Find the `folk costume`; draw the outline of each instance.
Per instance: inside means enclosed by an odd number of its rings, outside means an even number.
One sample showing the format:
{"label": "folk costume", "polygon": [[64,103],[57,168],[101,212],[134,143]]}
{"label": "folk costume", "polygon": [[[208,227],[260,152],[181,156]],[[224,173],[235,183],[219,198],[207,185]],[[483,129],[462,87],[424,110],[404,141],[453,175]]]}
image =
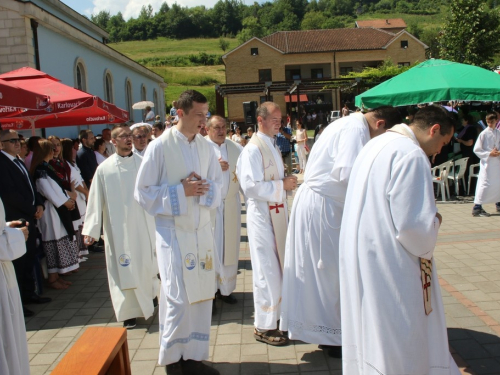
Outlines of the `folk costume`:
{"label": "folk costume", "polygon": [[[217,208],[220,204],[222,183],[222,170],[212,147],[200,134],[191,141],[174,127],[164,132],[161,136],[150,143],[137,177],[135,193],[135,198],[148,213],[155,217],[156,225],[156,244],[160,273],[162,282],[160,300],[160,349],[159,364],[166,365],[178,362],[182,358],[188,360],[200,361],[208,358],[212,302],[216,289],[216,282],[214,265],[215,249],[210,218],[210,210]],[[204,196],[186,197],[181,181],[194,171],[211,186]]]}
{"label": "folk costume", "polygon": [[123,157],[115,153],[107,159],[97,168],[90,191],[85,223],[83,234],[99,240],[102,226],[104,235],[105,253],[110,293],[117,321],[123,321],[139,317],[150,318],[154,311],[153,300],[159,293],[158,267],[155,249],[155,231],[154,220],[134,199],[134,190],[136,177],[142,161],[141,157],[133,153],[129,156]]}
{"label": "folk costume", "polygon": [[438,234],[439,227],[428,158],[423,151],[410,127],[400,124],[368,143],[358,155],[351,174],[345,204],[349,209],[344,212],[340,237],[340,270],[342,327],[343,371],[350,375],[383,375],[393,374],[422,375],[456,375],[461,374],[449,352],[446,323],[436,267],[432,259]]}
{"label": "folk costume", "polygon": [[26,329],[20,295],[12,260],[16,259],[22,256],[26,253],[26,247],[24,235],[20,230],[7,227],[4,208],[2,200],[0,200],[0,324],[2,328],[0,332],[0,373],[3,375],[24,375],[30,373],[28,350],[26,335]]}
{"label": "folk costume", "polygon": [[352,167],[357,156],[365,144],[370,140],[369,126],[363,114],[354,114],[338,120],[324,130],[321,137],[314,146],[311,152],[303,183],[298,190],[293,203],[286,247],[281,325],[281,329],[289,332],[290,339],[301,340],[310,343],[333,346],[342,346],[340,306],[340,297],[338,252],[340,229],[344,207],[345,196]]}
{"label": "folk costume", "polygon": [[216,260],[217,288],[223,296],[228,296],[235,290],[236,286],[240,245],[241,227],[241,212],[240,187],[238,179],[236,175],[236,166],[238,158],[243,148],[237,143],[227,139],[219,146],[207,136],[205,138],[213,147],[217,158],[228,162],[229,166],[228,170],[222,172],[223,178],[223,183],[221,197],[221,202],[217,209],[212,211],[212,225],[214,229],[214,235],[216,247]]}
{"label": "folk costume", "polygon": [[284,167],[280,151],[276,146],[273,138],[257,131],[242,152],[238,160],[236,173],[246,199],[247,215],[247,228],[253,273],[255,320],[255,328],[262,330],[274,330],[280,315],[281,302],[282,272],[284,264],[285,243],[288,220],[288,209],[286,199],[286,192],[283,187]]}
{"label": "folk costume", "polygon": [[76,205],[74,210],[70,211],[64,206],[65,202],[69,199],[63,180],[53,167],[46,162],[42,162],[36,169],[34,175],[38,192],[47,199],[44,204],[45,209],[43,215],[39,221],[39,228],[42,235],[42,246],[46,255],[48,273],[56,273],[63,274],[79,268],[79,264],[78,260],[79,250],[76,241],[74,226],[73,221],[79,218],[80,214]]}

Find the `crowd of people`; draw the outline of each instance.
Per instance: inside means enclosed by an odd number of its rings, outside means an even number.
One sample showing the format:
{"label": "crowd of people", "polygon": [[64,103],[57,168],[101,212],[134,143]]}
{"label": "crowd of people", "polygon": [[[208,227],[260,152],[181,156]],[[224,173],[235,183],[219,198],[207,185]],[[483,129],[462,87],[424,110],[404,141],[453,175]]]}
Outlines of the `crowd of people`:
{"label": "crowd of people", "polygon": [[[11,272],[9,291],[0,290],[1,309],[9,309],[13,332],[0,336],[0,340],[14,340],[17,348],[7,353],[3,374],[13,374],[28,363],[22,316],[23,304],[51,302],[33,291],[37,225],[48,269],[48,286],[58,289],[72,287],[64,276],[78,271],[79,263],[103,236],[108,280],[115,317],[128,329],[134,328],[138,317],[150,318],[159,304],[160,346],[159,361],[169,375],[216,375],[220,372],[203,362],[208,358],[211,321],[216,297],[229,304],[242,303],[235,295],[240,243],[242,196],[246,205],[248,239],[253,273],[254,339],[265,344],[282,346],[294,339],[317,344],[331,356],[342,359],[345,374],[460,374],[449,352],[445,319],[433,254],[441,219],[435,204],[428,157],[439,153],[454,135],[455,123],[443,107],[430,106],[417,111],[408,125],[403,123],[399,111],[389,106],[347,115],[321,130],[307,161],[307,132],[299,120],[296,125],[295,144],[304,181],[297,190],[289,216],[288,198],[299,186],[297,177],[290,172],[287,159],[291,153],[292,127],[285,125],[280,107],[272,102],[263,102],[257,110],[257,131],[248,127],[246,140],[237,127],[229,138],[227,119],[208,115],[208,100],[196,90],[183,91],[170,114],[178,120],[168,129],[145,123],[117,125],[96,138],[90,130],[81,131],[78,141],[55,138],[28,140],[29,151],[24,163],[20,160],[21,144],[16,131],[1,131],[0,165],[8,178],[1,181],[0,229],[2,245],[1,264],[15,263],[18,292]],[[18,250],[26,239],[26,253]]]}

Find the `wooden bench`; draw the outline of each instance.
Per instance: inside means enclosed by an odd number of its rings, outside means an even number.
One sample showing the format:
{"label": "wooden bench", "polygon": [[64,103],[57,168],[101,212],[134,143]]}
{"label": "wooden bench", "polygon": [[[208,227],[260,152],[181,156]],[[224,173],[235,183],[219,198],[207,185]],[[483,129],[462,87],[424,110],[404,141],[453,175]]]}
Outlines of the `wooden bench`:
{"label": "wooden bench", "polygon": [[56,367],[51,374],[58,375],[131,375],[131,371],[127,340],[127,333],[125,328],[111,327],[89,327],[77,341]]}

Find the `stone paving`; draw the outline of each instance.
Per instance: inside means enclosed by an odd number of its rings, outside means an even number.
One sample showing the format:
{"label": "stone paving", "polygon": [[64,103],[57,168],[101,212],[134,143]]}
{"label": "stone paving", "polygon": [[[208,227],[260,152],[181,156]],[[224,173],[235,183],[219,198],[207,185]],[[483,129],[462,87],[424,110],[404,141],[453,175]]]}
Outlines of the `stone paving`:
{"label": "stone paving", "polygon": [[[487,218],[471,216],[472,203],[459,204],[438,204],[443,220],[435,257],[437,262],[447,319],[450,348],[464,374],[500,374],[500,214]],[[340,360],[329,358],[316,345],[294,342],[288,347],[272,347],[255,341],[253,334],[252,272],[247,243],[243,243],[235,296],[239,300],[237,305],[227,305],[217,301],[218,310],[212,321],[210,344],[210,360],[224,374],[308,374],[321,375],[342,373]],[[26,321],[31,370],[32,375],[49,374],[88,326],[123,326],[115,320],[108,288],[104,256],[100,254],[91,254],[88,261],[81,264],[80,272],[67,278],[74,284],[65,291],[48,291],[44,294],[53,298],[50,304],[29,306],[38,313]],[[128,342],[133,375],[165,374],[164,368],[157,365],[158,349],[158,320],[156,315],[147,320],[139,319],[137,328],[128,331]],[[487,212],[495,212],[495,205],[485,205]],[[243,222],[242,238],[246,239],[246,226]]]}

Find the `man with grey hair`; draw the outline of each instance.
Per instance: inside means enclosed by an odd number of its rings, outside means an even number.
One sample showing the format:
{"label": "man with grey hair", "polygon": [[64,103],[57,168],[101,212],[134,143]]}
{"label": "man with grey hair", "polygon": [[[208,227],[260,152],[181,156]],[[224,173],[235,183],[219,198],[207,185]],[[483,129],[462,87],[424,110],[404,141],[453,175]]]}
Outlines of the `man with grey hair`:
{"label": "man with grey hair", "polygon": [[215,253],[216,257],[217,295],[225,303],[234,304],[238,301],[230,294],[235,290],[237,277],[241,229],[241,216],[240,185],[236,173],[236,163],[243,148],[235,142],[226,138],[226,121],[223,117],[215,115],[207,120],[206,128],[208,135],[205,137],[213,147],[222,169],[223,181],[221,202],[217,209],[212,211],[211,219],[214,230],[216,249]]}
{"label": "man with grey hair", "polygon": [[276,146],[276,136],[281,126],[281,111],[279,106],[272,102],[263,102],[257,110],[258,131],[243,150],[238,160],[236,174],[246,198],[247,216],[247,227],[253,272],[254,292],[255,325],[254,336],[256,340],[272,345],[285,345],[289,342],[288,337],[278,330],[277,322],[280,314],[281,302],[282,272],[284,264],[284,254],[288,220],[287,192],[296,189],[298,179],[294,176],[286,176],[280,150]]}

